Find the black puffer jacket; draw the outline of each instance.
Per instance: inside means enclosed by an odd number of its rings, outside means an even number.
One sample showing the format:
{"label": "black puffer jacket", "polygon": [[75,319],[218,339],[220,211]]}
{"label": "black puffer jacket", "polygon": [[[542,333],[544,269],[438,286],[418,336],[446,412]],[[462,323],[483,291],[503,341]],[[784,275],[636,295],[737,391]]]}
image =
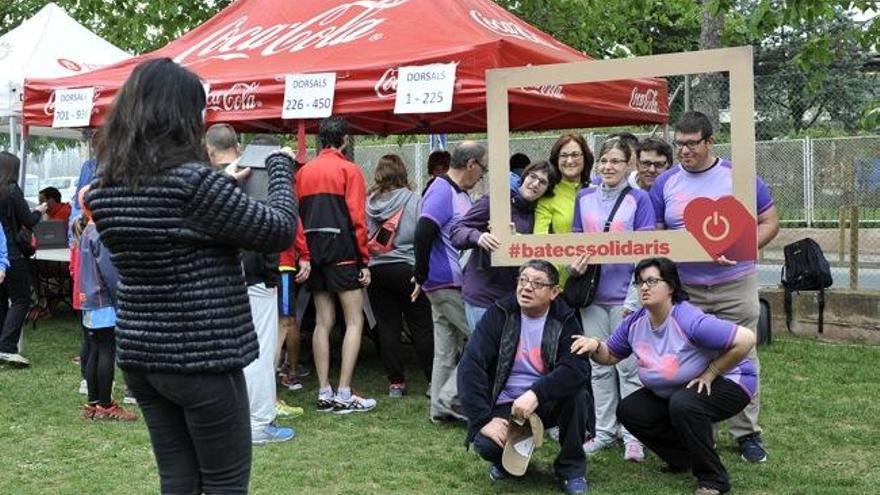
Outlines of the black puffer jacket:
{"label": "black puffer jacket", "polygon": [[86,198],[102,240],[119,272],[117,333],[118,361],[121,368],[130,370],[175,373],[225,372],[242,368],[258,356],[258,345],[252,322],[245,282],[239,258],[239,249],[267,252],[281,251],[292,243],[296,226],[297,208],[292,189],[291,159],[275,153],[267,159],[269,178],[269,201],[265,204],[249,199],[229,176],[198,163],[185,164],[170,170],[162,177],[147,180],[135,191],[119,185],[107,186],[96,180]]}

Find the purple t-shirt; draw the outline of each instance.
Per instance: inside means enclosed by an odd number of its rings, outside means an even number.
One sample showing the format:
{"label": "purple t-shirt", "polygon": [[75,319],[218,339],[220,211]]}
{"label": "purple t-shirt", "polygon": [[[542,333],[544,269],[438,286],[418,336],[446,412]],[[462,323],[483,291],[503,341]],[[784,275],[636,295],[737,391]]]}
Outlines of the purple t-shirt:
{"label": "purple t-shirt", "polygon": [[[657,179],[649,194],[654,207],[657,221],[664,223],[667,229],[673,230],[685,229],[684,218],[684,211],[688,203],[694,199],[700,197],[715,199],[733,194],[732,166],[729,160],[719,158],[709,169],[699,172],[688,172],[679,163],[661,174]],[[705,285],[715,285],[740,279],[757,271],[754,261],[739,261],[733,266],[723,266],[713,262],[701,262],[681,263],[677,265],[681,281],[686,284]],[[756,178],[756,209],[759,215],[770,209],[774,203],[769,189],[760,178]]]}
{"label": "purple t-shirt", "polygon": [[504,387],[496,401],[496,405],[513,402],[524,393],[541,377],[548,372],[541,356],[541,344],[547,315],[537,318],[532,318],[522,313],[520,334],[518,346],[511,372]]}
{"label": "purple t-shirt", "polygon": [[453,221],[466,213],[472,204],[470,196],[456,185],[448,176],[444,175],[433,181],[423,196],[420,216],[433,221],[440,229],[440,234],[433,243],[430,252],[428,277],[422,287],[425,292],[446,288],[461,287],[462,283],[462,271],[459,261],[459,252],[451,245],[450,232]]}
{"label": "purple t-shirt", "polygon": [[[575,203],[575,210],[572,232],[602,232],[606,221],[618,197],[602,194],[601,186],[594,188],[586,188],[579,191]],[[610,226],[609,232],[620,232],[654,230],[656,225],[655,214],[648,194],[643,190],[631,189],[622,202]],[[601,266],[601,275],[594,302],[598,304],[613,305],[622,305],[625,300],[629,285],[632,281],[634,265],[630,263],[622,264],[605,264]]]}
{"label": "purple t-shirt", "polygon": [[[705,313],[689,302],[675,303],[668,319],[657,328],[652,328],[647,310],[643,307],[625,319],[606,342],[609,350],[615,357],[622,359],[634,353],[638,362],[638,374],[643,385],[660,397],[667,398],[690,381],[703,373],[711,361],[731,347],[738,326]],[[757,390],[757,370],[752,359],[746,356],[738,364],[722,375],[740,386],[752,398]]]}

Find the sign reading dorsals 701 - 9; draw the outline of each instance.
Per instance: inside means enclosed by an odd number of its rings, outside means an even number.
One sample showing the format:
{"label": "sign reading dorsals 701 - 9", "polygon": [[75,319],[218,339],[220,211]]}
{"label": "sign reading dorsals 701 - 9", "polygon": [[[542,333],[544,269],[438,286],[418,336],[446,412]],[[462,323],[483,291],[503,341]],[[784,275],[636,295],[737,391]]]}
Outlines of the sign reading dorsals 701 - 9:
{"label": "sign reading dorsals 701 - 9", "polygon": [[62,89],[56,90],[54,96],[54,114],[52,127],[56,128],[67,127],[89,127],[94,101],[94,87],[88,87],[86,88]]}
{"label": "sign reading dorsals 701 - 9", "polygon": [[331,72],[328,73],[298,74],[289,74],[285,76],[285,90],[282,111],[282,119],[289,119],[327,118],[332,114],[335,90],[336,74]]}
{"label": "sign reading dorsals 701 - 9", "polygon": [[427,113],[441,113],[451,111],[456,72],[456,63],[448,64],[434,64],[422,66],[416,66],[400,67],[398,73],[394,114]]}

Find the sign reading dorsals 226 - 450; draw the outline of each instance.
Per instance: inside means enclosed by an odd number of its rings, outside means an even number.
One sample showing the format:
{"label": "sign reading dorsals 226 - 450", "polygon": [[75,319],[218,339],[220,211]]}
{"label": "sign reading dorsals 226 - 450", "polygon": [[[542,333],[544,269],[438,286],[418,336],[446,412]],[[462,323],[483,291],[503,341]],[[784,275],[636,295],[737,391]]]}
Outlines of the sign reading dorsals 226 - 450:
{"label": "sign reading dorsals 226 - 450", "polygon": [[286,74],[285,79],[285,90],[282,111],[282,119],[295,119],[324,118],[329,117],[332,113],[335,91],[336,75],[333,71],[326,73],[300,74]]}

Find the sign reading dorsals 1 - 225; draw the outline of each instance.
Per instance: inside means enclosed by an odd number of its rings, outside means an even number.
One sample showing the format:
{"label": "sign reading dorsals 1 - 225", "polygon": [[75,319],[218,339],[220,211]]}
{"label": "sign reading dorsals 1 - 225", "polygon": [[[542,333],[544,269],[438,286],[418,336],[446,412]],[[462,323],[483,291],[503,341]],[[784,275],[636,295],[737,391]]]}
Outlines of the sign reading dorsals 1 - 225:
{"label": "sign reading dorsals 1 - 225", "polygon": [[398,71],[396,95],[394,111],[395,114],[430,113],[451,112],[456,73],[456,63],[448,64],[434,64],[422,66],[416,66],[400,67]]}
{"label": "sign reading dorsals 1 - 225", "polygon": [[285,89],[282,113],[282,119],[294,119],[325,118],[331,116],[334,100],[336,75],[333,71],[328,73],[298,74],[286,74],[285,79]]}
{"label": "sign reading dorsals 1 - 225", "polygon": [[67,127],[89,127],[94,102],[94,87],[88,87],[86,88],[61,89],[55,90],[54,114],[52,127],[56,128]]}

